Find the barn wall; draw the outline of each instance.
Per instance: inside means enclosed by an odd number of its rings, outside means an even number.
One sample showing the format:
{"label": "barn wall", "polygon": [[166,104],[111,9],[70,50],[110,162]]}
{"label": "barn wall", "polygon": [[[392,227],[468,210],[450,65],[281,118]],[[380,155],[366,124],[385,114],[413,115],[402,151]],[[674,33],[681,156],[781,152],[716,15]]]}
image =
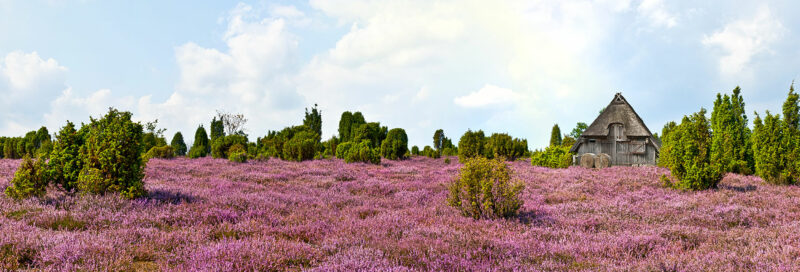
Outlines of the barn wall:
{"label": "barn wall", "polygon": [[631,141],[612,141],[597,139],[594,142],[586,141],[579,146],[577,155],[581,155],[587,153],[592,153],[597,154],[604,153],[609,154],[612,158],[612,165],[655,165],[656,163],[655,159],[657,152],[655,147],[651,141],[644,146],[645,150],[644,154],[631,154]]}

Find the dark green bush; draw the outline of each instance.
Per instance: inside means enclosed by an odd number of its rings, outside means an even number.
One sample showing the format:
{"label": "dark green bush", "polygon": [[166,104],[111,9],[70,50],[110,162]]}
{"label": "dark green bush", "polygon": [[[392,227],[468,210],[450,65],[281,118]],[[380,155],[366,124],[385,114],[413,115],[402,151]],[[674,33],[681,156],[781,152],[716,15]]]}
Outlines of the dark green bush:
{"label": "dark green bush", "polygon": [[502,160],[492,160],[479,157],[466,160],[460,171],[459,178],[453,181],[449,186],[448,204],[459,209],[463,215],[476,219],[485,218],[508,218],[516,215],[523,204],[520,195],[524,188],[524,183],[517,181],[511,181],[511,171]]}
{"label": "dark green bush", "polygon": [[201,124],[195,132],[194,141],[192,146],[187,154],[187,157],[192,158],[196,158],[203,157],[207,156],[210,151],[211,146],[209,142],[208,136],[205,130]]}
{"label": "dark green bush", "polygon": [[87,130],[76,131],[73,123],[69,122],[61,129],[56,137],[56,140],[51,153],[48,165],[48,175],[54,184],[58,185],[65,191],[72,191],[76,190],[78,177],[83,167],[83,160],[80,149],[84,141],[84,137],[81,132],[85,133]]}
{"label": "dark green bush", "polygon": [[552,128],[550,142],[550,146],[558,146],[562,145],[562,137],[561,132],[559,127],[556,123]]}
{"label": "dark green bush", "polygon": [[308,130],[304,130],[297,133],[289,140],[284,144],[283,148],[282,159],[290,161],[301,161],[313,159],[316,153],[317,145],[319,142],[319,136],[314,132]]}
{"label": "dark green bush", "polygon": [[234,134],[233,135],[221,136],[215,139],[212,145],[212,149],[211,153],[213,158],[228,158],[229,153],[228,152],[229,148],[237,144],[246,145],[248,141],[246,137],[242,135]]}
{"label": "dark green bush", "polygon": [[756,171],[756,175],[773,184],[788,184],[792,183],[785,168],[785,163],[783,159],[787,152],[784,138],[786,135],[782,132],[785,128],[779,115],[772,115],[768,110],[763,121],[758,114],[754,121],[754,131],[752,137],[752,144],[754,152],[754,158]]}
{"label": "dark green bush", "polygon": [[170,143],[170,147],[171,146],[174,148],[176,157],[177,156],[185,156],[187,151],[187,147],[184,141],[184,139],[181,132],[176,132],[172,139]]}
{"label": "dark green bush", "polygon": [[120,193],[124,197],[132,199],[145,195],[143,183],[144,171],[144,164],[141,158],[141,143],[143,136],[143,129],[141,124],[131,121],[131,112],[120,112],[112,108],[102,119],[91,118],[91,122],[88,126],[88,132],[84,145],[81,149],[81,156],[83,160],[83,169],[80,174],[77,182],[79,190],[86,193],[95,193],[100,194],[108,192]]}
{"label": "dark green bush", "polygon": [[505,158],[506,160],[513,161],[520,157],[524,156],[527,151],[527,141],[513,138],[507,134],[494,133],[490,137],[486,139],[486,143],[484,149],[485,157],[490,158]]}
{"label": "dark green bush", "polygon": [[376,164],[380,164],[381,158],[380,153],[378,149],[372,147],[369,140],[364,140],[359,143],[354,145],[349,149],[345,155],[345,162],[350,163],[356,162],[360,162]]}
{"label": "dark green bush", "polygon": [[711,134],[709,122],[705,117],[706,109],[700,111],[689,116],[684,116],[681,123],[662,136],[663,144],[659,160],[661,164],[670,169],[672,175],[679,180],[674,184],[678,189],[698,190],[715,188],[722,177],[719,165],[711,164]]}
{"label": "dark green bush", "polygon": [[484,132],[480,130],[474,132],[468,129],[462,136],[459,141],[458,146],[458,151],[459,161],[466,161],[467,159],[476,157],[483,156],[484,152],[485,140]]}
{"label": "dark green bush", "polygon": [[531,162],[532,166],[539,166],[553,168],[568,168],[572,163],[572,153],[569,153],[570,147],[562,146],[550,146],[542,150],[537,150],[532,153]]}
{"label": "dark green bush", "polygon": [[752,147],[749,139],[751,132],[747,125],[747,117],[745,113],[744,104],[743,100],[740,94],[740,88],[736,87],[733,91],[733,95],[729,96],[728,94],[722,95],[718,93],[710,119],[712,132],[711,159],[712,163],[720,167],[722,172],[732,172],[742,174],[751,174],[753,168]]}
{"label": "dark green bush", "polygon": [[225,129],[223,121],[222,115],[223,114],[218,112],[218,116],[213,117],[210,126],[210,138],[209,142],[213,144],[217,139],[225,136]]}
{"label": "dark green bush", "polygon": [[435,159],[440,158],[440,153],[438,152],[434,149],[429,146],[425,146],[422,151],[422,155],[430,158],[434,158]]}
{"label": "dark green bush", "polygon": [[411,149],[411,154],[416,156],[421,155],[420,150],[418,146],[414,145]]}
{"label": "dark green bush", "polygon": [[362,114],[359,112],[352,113],[348,111],[342,113],[340,121],[338,130],[339,134],[339,138],[341,142],[347,142],[353,140],[353,131],[361,125],[366,123],[366,122]]}
{"label": "dark green bush", "polygon": [[442,156],[457,156],[458,154],[458,149],[453,147],[446,147],[441,151]]}
{"label": "dark green bush", "polygon": [[348,152],[356,145],[352,142],[343,142],[337,146],[335,154],[336,158],[342,159],[346,159]]}
{"label": "dark green bush", "polygon": [[370,123],[362,124],[355,128],[352,133],[352,141],[356,143],[360,143],[364,140],[369,140],[371,148],[380,148],[383,140],[385,139],[388,133],[387,127],[381,127],[379,122],[371,122]]}
{"label": "dark green bush", "polygon": [[47,175],[47,167],[43,158],[40,158],[34,161],[26,154],[21,164],[15,173],[13,178],[10,183],[10,186],[6,188],[5,193],[11,198],[19,200],[30,197],[41,197],[45,195],[49,179]]}
{"label": "dark green bush", "polygon": [[334,157],[335,157],[337,148],[340,143],[339,140],[340,139],[335,136],[333,136],[333,137],[326,141],[322,143],[323,149],[324,147],[323,156],[327,158]]}
{"label": "dark green bush", "polygon": [[405,155],[408,151],[408,138],[406,132],[401,128],[394,128],[388,132],[386,139],[383,142],[381,146],[381,155],[385,158],[393,160],[403,159]]}
{"label": "dark green bush", "polygon": [[228,159],[233,162],[244,163],[247,161],[248,156],[246,151],[243,145],[239,144],[235,144],[229,149],[228,154],[229,152]]}
{"label": "dark green bush", "polygon": [[146,160],[153,159],[151,158],[171,159],[175,157],[175,151],[173,147],[166,145],[164,146],[153,146],[148,152],[143,155],[143,159]]}

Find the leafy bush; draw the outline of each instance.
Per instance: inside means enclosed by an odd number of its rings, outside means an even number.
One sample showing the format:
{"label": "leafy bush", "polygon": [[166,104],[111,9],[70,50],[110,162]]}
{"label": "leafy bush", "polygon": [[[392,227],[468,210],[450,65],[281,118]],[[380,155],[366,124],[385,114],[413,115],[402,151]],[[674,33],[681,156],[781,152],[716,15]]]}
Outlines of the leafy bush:
{"label": "leafy bush", "polygon": [[484,132],[480,130],[474,132],[468,129],[462,136],[459,141],[458,146],[458,151],[459,161],[466,161],[467,159],[482,156],[484,152],[485,139]]}
{"label": "leafy bush", "polygon": [[10,182],[10,186],[6,188],[5,193],[10,197],[18,200],[30,197],[40,197],[44,196],[46,192],[46,188],[48,184],[47,167],[43,158],[40,158],[34,161],[29,156],[25,155],[21,164],[15,173],[13,178]]}
{"label": "leafy bush", "polygon": [[144,164],[141,158],[141,143],[143,135],[142,125],[131,121],[131,112],[120,112],[113,108],[102,118],[97,120],[93,118],[88,126],[88,132],[81,154],[83,161],[83,169],[78,178],[77,184],[79,190],[88,193],[97,193],[116,192],[127,198],[136,198],[145,194],[143,183],[144,171]]}
{"label": "leafy bush", "polygon": [[406,132],[401,128],[394,128],[388,132],[386,139],[383,142],[381,146],[381,155],[385,158],[393,160],[403,159],[408,151],[408,138]]}
{"label": "leafy bush", "polygon": [[234,145],[239,144],[243,145],[243,146],[247,144],[247,138],[242,135],[234,134],[216,138],[212,144],[212,148],[211,153],[213,158],[228,158],[228,150]]}
{"label": "leafy bush", "polygon": [[213,144],[217,139],[225,136],[225,129],[223,121],[222,115],[219,111],[217,116],[213,117],[210,126],[210,142]]}
{"label": "leafy bush", "polygon": [[248,156],[246,151],[243,145],[239,144],[235,144],[229,149],[228,154],[229,152],[228,159],[233,162],[244,163],[247,161]]}
{"label": "leafy bush", "polygon": [[173,147],[166,145],[164,146],[155,146],[151,148],[148,152],[143,155],[143,159],[146,160],[153,159],[151,158],[171,159],[175,157],[175,151]]}
{"label": "leafy bush", "polygon": [[359,143],[354,145],[346,152],[345,157],[345,162],[350,163],[356,162],[360,162],[376,164],[380,164],[381,158],[378,149],[372,148],[369,140],[364,140]]}
{"label": "leafy bush", "polygon": [[334,157],[336,153],[337,148],[339,144],[339,140],[340,139],[335,136],[324,142],[322,142],[322,147],[324,148],[323,155],[323,156],[327,158]]}
{"label": "leafy bush", "polygon": [[572,153],[569,153],[570,147],[562,146],[550,146],[542,150],[537,150],[532,153],[531,162],[532,166],[539,166],[553,168],[568,168],[572,163]]}
{"label": "leafy bush", "polygon": [[458,154],[458,149],[454,147],[446,147],[441,151],[442,156],[457,156]]}
{"label": "leafy bush", "polygon": [[377,122],[369,122],[371,123],[362,124],[355,128],[352,133],[352,141],[356,143],[360,143],[364,140],[369,140],[371,148],[380,148],[383,141],[386,137],[388,133],[387,127],[383,127]]}
{"label": "leafy bush", "polygon": [[182,132],[176,132],[171,141],[170,145],[174,148],[176,157],[177,156],[185,156],[187,151],[187,147],[184,141],[184,139],[181,133]]}
{"label": "leafy bush", "polygon": [[83,159],[80,150],[84,140],[83,135],[87,130],[76,131],[73,123],[69,122],[61,129],[56,137],[56,141],[53,147],[48,165],[48,175],[52,180],[53,183],[59,185],[64,191],[72,191],[76,189],[78,177],[83,167]]}
{"label": "leafy bush", "polygon": [[335,153],[336,158],[342,159],[346,159],[348,152],[356,145],[352,142],[343,142],[337,146]]}
{"label": "leafy bush", "polygon": [[527,140],[522,140],[513,138],[507,134],[493,133],[486,141],[484,150],[486,158],[504,158],[510,161],[516,160],[519,157],[524,156],[527,151]]}
{"label": "leafy bush", "polygon": [[366,123],[366,122],[362,114],[359,112],[352,113],[348,111],[342,113],[340,121],[338,130],[339,134],[339,138],[341,142],[347,142],[353,140],[353,131],[361,125]]}
{"label": "leafy bush", "polygon": [[709,123],[705,116],[706,110],[701,108],[701,111],[683,118],[681,124],[673,128],[667,134],[662,136],[663,146],[661,150],[660,163],[670,169],[673,176],[679,180],[674,185],[679,189],[699,190],[717,187],[716,186],[722,177],[719,165],[713,165],[711,161],[711,133]]}
{"label": "leafy bush", "polygon": [[313,159],[316,153],[317,145],[319,142],[319,136],[314,132],[307,130],[303,130],[296,134],[288,141],[284,144],[283,148],[282,159],[290,161],[301,161]]}
{"label": "leafy bush", "polygon": [[205,130],[201,124],[195,132],[194,141],[192,146],[187,154],[187,157],[192,158],[196,158],[203,157],[207,156],[210,151],[210,147],[208,136]]}
{"label": "leafy bush", "polygon": [[477,158],[467,159],[460,171],[458,179],[449,184],[448,204],[459,209],[463,215],[476,219],[483,218],[507,218],[517,215],[523,203],[519,196],[524,188],[524,183],[517,181],[511,182],[511,171],[502,160],[492,160],[479,157]]}
{"label": "leafy bush", "polygon": [[420,151],[419,147],[415,145],[411,148],[411,154],[417,156],[421,154]]}
{"label": "leafy bush", "polygon": [[423,149],[422,154],[424,156],[435,159],[440,157],[440,153],[435,150],[429,146],[425,146]]}

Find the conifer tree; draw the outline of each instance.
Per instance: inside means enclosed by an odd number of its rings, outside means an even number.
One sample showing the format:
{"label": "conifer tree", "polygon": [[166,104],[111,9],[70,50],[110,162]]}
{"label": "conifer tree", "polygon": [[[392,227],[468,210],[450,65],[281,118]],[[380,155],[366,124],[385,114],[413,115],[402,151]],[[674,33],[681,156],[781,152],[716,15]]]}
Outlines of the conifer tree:
{"label": "conifer tree", "polygon": [[558,125],[559,124],[555,124],[552,129],[551,134],[550,142],[550,146],[558,146],[562,145],[562,138],[560,129]]}

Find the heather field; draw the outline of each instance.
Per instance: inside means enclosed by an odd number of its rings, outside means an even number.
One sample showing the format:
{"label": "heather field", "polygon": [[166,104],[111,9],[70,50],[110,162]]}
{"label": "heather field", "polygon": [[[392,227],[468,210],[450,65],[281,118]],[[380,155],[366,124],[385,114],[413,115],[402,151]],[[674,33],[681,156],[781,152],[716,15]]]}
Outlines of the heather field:
{"label": "heather field", "polygon": [[[209,159],[150,160],[146,170],[148,197],[132,201],[113,196],[68,196],[51,189],[45,198],[15,202],[5,196],[0,197],[0,258],[3,270],[136,271],[269,271],[273,270],[350,271],[539,271],[799,271],[800,263],[800,187],[767,185],[755,177],[727,175],[717,189],[688,193],[660,187],[659,177],[668,171],[654,167],[615,167],[599,170],[577,168],[555,169],[532,167],[527,161],[511,162],[515,178],[526,182],[522,213],[514,220],[475,220],[464,217],[445,203],[446,185],[458,173],[459,163],[445,164],[443,159],[415,158],[400,162],[384,160],[381,165],[347,164],[340,160],[321,160],[298,163],[275,160],[242,164]],[[6,188],[20,160],[0,160],[0,189]]]}

